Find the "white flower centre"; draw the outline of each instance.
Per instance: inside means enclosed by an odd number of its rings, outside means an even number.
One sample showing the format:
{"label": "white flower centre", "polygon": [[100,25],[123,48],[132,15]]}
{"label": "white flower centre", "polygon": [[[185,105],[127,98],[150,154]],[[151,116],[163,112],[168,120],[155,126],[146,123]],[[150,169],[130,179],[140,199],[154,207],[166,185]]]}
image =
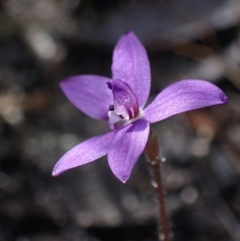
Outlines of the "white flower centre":
{"label": "white flower centre", "polygon": [[139,110],[139,114],[135,117],[131,119],[130,120],[129,116],[125,116],[119,115],[115,112],[114,107],[113,105],[110,105],[108,113],[109,120],[108,120],[110,128],[111,129],[113,130],[117,128],[118,126],[127,125],[137,120],[142,118],[143,116],[143,111],[141,110]]}

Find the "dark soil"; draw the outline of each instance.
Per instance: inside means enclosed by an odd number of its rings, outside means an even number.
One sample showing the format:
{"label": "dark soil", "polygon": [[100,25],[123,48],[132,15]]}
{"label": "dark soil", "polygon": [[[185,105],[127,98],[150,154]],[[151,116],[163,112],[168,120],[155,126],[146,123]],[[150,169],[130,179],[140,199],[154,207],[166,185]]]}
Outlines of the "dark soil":
{"label": "dark soil", "polygon": [[144,156],[140,158],[129,181],[125,184],[120,183],[112,174],[105,158],[68,172],[56,178],[51,177],[52,167],[64,153],[78,143],[88,138],[108,131],[108,125],[89,118],[72,106],[60,90],[58,84],[64,77],[81,74],[95,74],[111,77],[111,61],[113,48],[118,38],[128,29],[132,30],[146,46],[151,64],[152,74],[151,99],[167,85],[181,79],[205,79],[218,85],[229,97],[229,105],[211,107],[175,116],[152,126],[159,135],[162,153],[167,159],[163,166],[167,205],[173,241],[240,241],[240,235],[240,85],[240,48],[239,43],[240,17],[240,3],[236,0],[146,1],[142,0],[100,1],[75,0],[31,1],[8,0],[0,3],[0,241],[54,241],[58,240],[105,241],[151,241],[158,240],[157,204],[148,169]]}

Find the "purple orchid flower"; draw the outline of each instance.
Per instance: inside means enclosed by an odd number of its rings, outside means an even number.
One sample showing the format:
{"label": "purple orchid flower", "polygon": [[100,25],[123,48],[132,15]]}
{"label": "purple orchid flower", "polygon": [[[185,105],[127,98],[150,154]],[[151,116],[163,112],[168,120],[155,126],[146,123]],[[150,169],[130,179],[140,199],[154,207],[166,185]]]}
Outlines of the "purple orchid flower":
{"label": "purple orchid flower", "polygon": [[115,47],[113,54],[112,73],[112,79],[105,77],[94,75],[83,75],[72,77],[64,80],[59,84],[62,90],[73,105],[89,116],[96,119],[108,121],[111,131],[103,135],[94,137],[79,144],[66,153],[57,163],[54,168],[52,175],[56,176],[64,172],[69,169],[89,163],[103,156],[107,155],[109,165],[114,175],[124,183],[128,180],[135,164],[145,147],[148,139],[149,131],[149,124],[163,120],[176,114],[191,110],[214,105],[227,103],[227,97],[219,88],[212,84],[201,80],[183,80],[175,83],[166,88],[144,109],[144,106],[149,96],[151,75],[150,74],[150,66],[146,50],[136,36],[131,32],[126,32],[120,39]]}

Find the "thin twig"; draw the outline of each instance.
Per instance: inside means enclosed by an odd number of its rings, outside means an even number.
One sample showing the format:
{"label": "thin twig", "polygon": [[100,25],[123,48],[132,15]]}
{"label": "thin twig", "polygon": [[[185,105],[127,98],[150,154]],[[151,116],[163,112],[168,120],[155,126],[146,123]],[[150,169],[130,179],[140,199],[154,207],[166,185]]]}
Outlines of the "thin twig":
{"label": "thin twig", "polygon": [[159,212],[161,227],[162,233],[159,237],[161,241],[170,241],[169,228],[169,224],[166,211],[164,197],[164,191],[161,173],[161,164],[162,162],[160,158],[160,153],[158,139],[156,135],[151,129],[151,131],[149,137],[148,142],[145,149],[145,153],[151,169],[154,183],[153,185],[157,191],[157,195],[159,203]]}

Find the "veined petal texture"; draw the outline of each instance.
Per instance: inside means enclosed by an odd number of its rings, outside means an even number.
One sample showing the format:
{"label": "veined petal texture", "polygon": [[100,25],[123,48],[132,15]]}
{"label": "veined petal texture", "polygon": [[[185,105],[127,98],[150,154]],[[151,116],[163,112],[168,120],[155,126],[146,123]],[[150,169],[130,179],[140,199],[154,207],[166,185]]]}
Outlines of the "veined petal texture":
{"label": "veined petal texture", "polygon": [[144,111],[144,115],[146,119],[151,123],[157,122],[167,118],[176,114],[192,110],[209,106],[227,103],[227,98],[225,94],[216,86],[206,81],[198,80],[184,80],[175,83],[164,89],[153,101]]}
{"label": "veined petal texture", "polygon": [[76,76],[65,79],[59,83],[62,90],[71,103],[84,113],[93,118],[101,120],[108,120],[108,110],[110,105],[113,104],[113,99],[111,91],[107,86],[107,82],[112,80],[108,78],[95,75],[79,75],[81,76]]}
{"label": "veined petal texture", "polygon": [[149,95],[150,87],[151,83],[150,66],[147,54],[145,49],[141,42],[137,38],[132,32],[128,32],[121,37],[114,49],[113,56],[112,71],[113,79],[120,79],[129,84],[131,88],[136,96],[140,107],[143,107],[147,100]]}
{"label": "veined petal texture", "polygon": [[108,153],[108,159],[109,165],[114,175],[124,183],[127,181],[131,174],[133,168],[136,162],[143,151],[146,145],[148,139],[149,129],[149,123],[144,119],[139,119],[139,120],[116,131],[115,135]]}
{"label": "veined petal texture", "polygon": [[100,136],[94,137],[85,141],[74,147],[70,150],[58,161],[53,170],[52,175],[56,176],[66,171],[75,167],[83,165],[93,161],[107,154],[108,151],[114,134],[114,132],[110,132],[108,133]]}
{"label": "veined petal texture", "polygon": [[136,96],[134,94],[128,84],[121,80],[113,80],[107,84],[112,91],[113,95],[114,107],[114,109],[117,115],[121,115],[124,117],[129,117],[130,119],[134,118],[138,115],[139,111],[139,108]]}

